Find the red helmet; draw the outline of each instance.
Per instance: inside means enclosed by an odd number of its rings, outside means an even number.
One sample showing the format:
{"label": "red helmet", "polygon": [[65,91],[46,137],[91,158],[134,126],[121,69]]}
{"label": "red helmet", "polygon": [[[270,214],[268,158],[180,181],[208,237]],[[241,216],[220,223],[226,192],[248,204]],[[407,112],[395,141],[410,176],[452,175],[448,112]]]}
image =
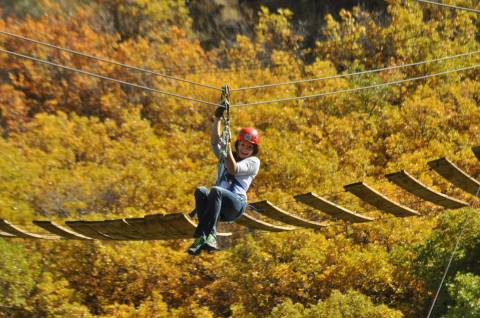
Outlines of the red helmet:
{"label": "red helmet", "polygon": [[248,127],[246,128],[242,128],[239,133],[237,137],[237,140],[240,141],[245,140],[253,144],[258,145],[260,144],[260,141],[258,131],[254,128]]}

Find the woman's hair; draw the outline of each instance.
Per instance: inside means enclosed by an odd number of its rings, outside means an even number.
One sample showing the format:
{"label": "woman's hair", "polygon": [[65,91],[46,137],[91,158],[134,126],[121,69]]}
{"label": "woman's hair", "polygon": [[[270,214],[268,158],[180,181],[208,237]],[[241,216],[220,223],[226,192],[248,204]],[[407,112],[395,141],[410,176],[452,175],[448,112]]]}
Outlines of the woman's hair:
{"label": "woman's hair", "polygon": [[[253,144],[254,148],[252,155],[256,156],[259,152],[259,146],[257,144]],[[235,143],[235,153],[234,153],[235,155],[238,154],[238,149],[240,142],[238,139]]]}

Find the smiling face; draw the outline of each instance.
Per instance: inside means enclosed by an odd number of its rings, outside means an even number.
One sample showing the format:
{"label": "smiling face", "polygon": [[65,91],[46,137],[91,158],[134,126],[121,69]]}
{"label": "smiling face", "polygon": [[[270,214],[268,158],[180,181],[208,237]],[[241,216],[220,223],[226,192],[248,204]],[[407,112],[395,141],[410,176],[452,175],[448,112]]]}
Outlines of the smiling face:
{"label": "smiling face", "polygon": [[238,147],[237,152],[238,150],[238,156],[242,159],[244,159],[251,156],[253,153],[255,149],[255,145],[245,140],[243,140],[238,143]]}

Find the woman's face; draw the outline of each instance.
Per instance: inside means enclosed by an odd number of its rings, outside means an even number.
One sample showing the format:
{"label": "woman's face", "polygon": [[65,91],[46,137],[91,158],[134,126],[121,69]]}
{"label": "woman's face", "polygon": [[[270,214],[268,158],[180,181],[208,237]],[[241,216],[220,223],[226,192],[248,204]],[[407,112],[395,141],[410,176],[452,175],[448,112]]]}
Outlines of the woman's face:
{"label": "woman's face", "polygon": [[238,144],[238,154],[241,159],[244,159],[252,155],[254,151],[255,147],[254,145],[247,141],[243,140]]}

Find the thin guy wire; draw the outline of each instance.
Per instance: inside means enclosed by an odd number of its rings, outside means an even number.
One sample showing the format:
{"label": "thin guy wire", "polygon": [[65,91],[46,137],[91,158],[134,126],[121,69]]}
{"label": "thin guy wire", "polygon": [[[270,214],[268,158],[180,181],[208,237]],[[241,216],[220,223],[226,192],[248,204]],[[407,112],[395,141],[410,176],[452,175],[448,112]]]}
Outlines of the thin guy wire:
{"label": "thin guy wire", "polygon": [[216,90],[221,91],[220,88],[180,78],[160,73],[156,71],[146,69],[133,66],[115,61],[102,58],[70,49],[54,45],[44,42],[18,35],[8,32],[0,30],[0,34],[9,36],[17,38],[26,41],[52,48],[95,60],[102,62],[111,64],[119,66],[133,70],[148,73],[157,76],[163,77],[168,79],[191,84],[202,87]]}
{"label": "thin guy wire", "polygon": [[60,68],[79,73],[85,75],[102,79],[130,86],[165,95],[181,99],[192,101],[214,106],[219,106],[218,104],[185,96],[180,95],[173,93],[163,91],[146,86],[136,84],[112,78],[94,73],[89,72],[55,63],[40,59],[27,55],[3,49],[0,48],[0,52],[31,60],[37,62]]}
{"label": "thin guy wire", "polygon": [[429,4],[446,7],[453,9],[461,10],[466,11],[477,13],[480,13],[480,10],[475,9],[471,8],[464,7],[446,4],[438,2],[431,1],[425,0],[415,0],[415,1],[423,3]]}
{"label": "thin guy wire", "polygon": [[235,89],[232,89],[232,91],[241,91],[253,89],[258,89],[289,85],[299,84],[303,83],[328,80],[367,74],[380,72],[415,66],[437,62],[456,58],[461,57],[472,55],[480,53],[478,49],[477,51],[470,52],[429,60],[394,66],[375,69],[345,74],[341,74],[330,76],[314,78],[301,80],[297,80],[284,82],[259,85],[253,86],[248,86]]}
{"label": "thin guy wire", "polygon": [[[429,312],[427,316],[427,318],[429,318],[433,310],[442,287],[447,275],[454,257],[458,248],[460,241],[465,229],[466,224],[469,219],[469,215],[467,214],[463,222],[461,231],[459,235],[457,237],[456,243],[448,263],[443,274],[443,276],[437,290],[431,306]],[[480,192],[480,187],[478,187],[475,197],[479,197],[478,196]]]}
{"label": "thin guy wire", "polygon": [[475,65],[467,67],[460,68],[427,75],[389,82],[347,89],[332,91],[321,93],[315,94],[296,97],[292,97],[273,100],[268,100],[248,103],[240,104],[234,104],[230,107],[241,107],[262,105],[269,104],[286,102],[290,101],[303,100],[321,97],[337,94],[344,93],[350,93],[359,91],[364,90],[378,88],[388,86],[401,84],[406,82],[415,81],[448,74],[456,72],[460,72],[474,69],[480,67],[480,64],[475,64]]}

